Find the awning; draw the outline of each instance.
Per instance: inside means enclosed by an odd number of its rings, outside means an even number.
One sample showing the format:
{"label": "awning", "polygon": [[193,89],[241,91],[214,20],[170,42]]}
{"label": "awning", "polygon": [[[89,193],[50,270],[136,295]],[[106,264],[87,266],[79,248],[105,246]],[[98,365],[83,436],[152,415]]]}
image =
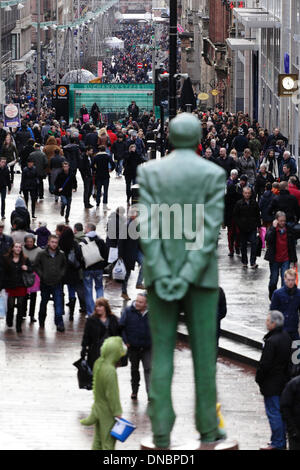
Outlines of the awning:
{"label": "awning", "polygon": [[229,48],[234,51],[241,51],[250,50],[254,51],[259,50],[259,44],[252,40],[249,40],[241,38],[229,38],[225,40]]}
{"label": "awning", "polygon": [[261,8],[246,9],[242,8],[234,8],[233,13],[237,20],[242,23],[245,27],[252,28],[280,28],[281,24],[280,20],[275,16],[267,11]]}

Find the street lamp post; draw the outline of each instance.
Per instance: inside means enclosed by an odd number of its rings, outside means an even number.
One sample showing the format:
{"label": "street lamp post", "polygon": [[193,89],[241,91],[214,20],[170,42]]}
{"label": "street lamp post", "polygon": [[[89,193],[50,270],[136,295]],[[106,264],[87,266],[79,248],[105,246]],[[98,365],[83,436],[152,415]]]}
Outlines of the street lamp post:
{"label": "street lamp post", "polygon": [[170,15],[169,38],[170,38],[169,43],[169,120],[173,119],[176,115],[176,96],[177,92],[176,87],[176,80],[174,76],[177,70],[177,0],[170,0]]}
{"label": "street lamp post", "polygon": [[37,0],[37,111],[38,115],[40,113],[41,105],[41,26],[40,22],[41,8],[41,0]]}
{"label": "street lamp post", "polygon": [[[58,28],[56,28],[55,34],[56,32],[55,41],[55,45],[56,51],[55,55],[56,59],[55,80],[56,85],[57,85],[59,81],[58,64]],[[58,4],[58,0],[56,0],[56,23],[58,27],[59,21],[59,13]]]}
{"label": "street lamp post", "polygon": [[0,1],[0,81],[2,81],[2,13],[1,0]]}

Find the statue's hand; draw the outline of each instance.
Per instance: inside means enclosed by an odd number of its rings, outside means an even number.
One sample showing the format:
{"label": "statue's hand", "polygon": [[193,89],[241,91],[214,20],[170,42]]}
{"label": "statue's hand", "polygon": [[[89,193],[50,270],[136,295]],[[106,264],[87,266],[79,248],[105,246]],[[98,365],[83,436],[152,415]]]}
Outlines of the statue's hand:
{"label": "statue's hand", "polygon": [[189,286],[188,282],[185,280],[181,278],[177,278],[173,280],[173,288],[174,292],[176,295],[175,299],[178,300],[182,299],[186,294],[188,290]]}
{"label": "statue's hand", "polygon": [[155,290],[158,296],[162,299],[166,301],[180,300],[184,297],[188,289],[188,284],[185,280],[178,278],[165,277],[155,281]]}

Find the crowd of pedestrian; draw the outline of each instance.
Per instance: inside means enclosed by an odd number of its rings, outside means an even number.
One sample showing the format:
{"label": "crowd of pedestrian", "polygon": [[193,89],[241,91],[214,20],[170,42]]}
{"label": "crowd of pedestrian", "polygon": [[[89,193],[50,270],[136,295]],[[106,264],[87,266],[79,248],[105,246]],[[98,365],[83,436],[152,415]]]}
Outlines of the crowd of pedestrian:
{"label": "crowd of pedestrian", "polygon": [[[123,41],[125,47],[121,49],[114,49],[112,58],[105,59],[103,63],[105,76],[104,77],[104,83],[122,83],[126,84],[135,83],[152,83],[152,78],[150,72],[152,72],[153,60],[152,47],[154,47],[154,42],[151,37],[154,37],[155,31],[154,27],[149,24],[137,24],[135,25],[127,25],[122,29],[114,33],[115,37]],[[160,53],[168,50],[168,42],[167,29],[165,26],[161,33],[159,41],[156,46]],[[167,65],[167,59],[164,64]],[[141,64],[139,68],[137,64]]]}
{"label": "crowd of pedestrian", "polygon": [[[15,324],[18,333],[22,333],[22,323],[28,314],[32,323],[36,322],[37,313],[40,328],[45,328],[48,301],[54,301],[54,320],[58,332],[63,332],[65,328],[63,317],[68,306],[69,318],[73,322],[76,303],[78,298],[80,310],[87,318],[82,344],[82,357],[87,357],[91,368],[99,356],[102,343],[109,336],[121,335],[129,348],[132,367],[132,399],[136,401],[140,382],[139,361],[143,362],[147,392],[151,365],[151,339],[148,331],[146,297],[141,293],[131,305],[125,307],[120,321],[113,315],[106,299],[103,284],[104,271],[108,266],[110,248],[117,248],[119,257],[124,261],[126,274],[122,282],[122,298],[128,302],[127,282],[137,262],[140,268],[136,283],[137,289],[143,289],[143,255],[138,242],[130,237],[131,224],[136,224],[137,213],[134,207],[129,207],[132,201],[132,186],[136,183],[137,167],[148,159],[146,141],[154,138],[160,128],[160,123],[152,112],[141,112],[134,100],[128,107],[128,114],[122,121],[106,123],[101,122],[101,112],[96,102],[90,110],[83,104],[78,119],[69,125],[55,119],[51,106],[43,108],[38,117],[35,108],[35,100],[32,96],[24,101],[22,126],[18,129],[7,129],[0,121],[0,179],[1,201],[0,246],[0,268],[1,286],[7,293],[7,327],[13,327],[15,308],[17,312]],[[297,240],[300,236],[300,185],[297,173],[297,162],[289,151],[288,140],[277,128],[269,132],[243,113],[233,114],[216,109],[197,113],[202,125],[202,138],[197,150],[199,157],[223,168],[226,174],[224,225],[227,229],[228,255],[232,260],[238,255],[243,271],[248,268],[248,245],[250,245],[250,269],[258,270],[257,258],[263,255],[270,265],[269,285],[266,290],[270,303],[265,346],[256,379],[264,396],[266,410],[272,430],[271,442],[267,449],[282,449],[286,447],[286,423],[290,448],[300,448],[300,426],[297,400],[300,384],[298,377],[291,380],[293,342],[299,340],[300,291],[297,287]],[[95,197],[96,211],[103,200],[103,212],[108,213],[109,185],[112,172],[118,180],[125,176],[128,209],[120,207],[109,216],[107,240],[100,238],[93,223],[84,226],[79,222],[71,229],[69,222],[73,194],[78,191],[78,177],[83,181],[82,204],[87,211],[94,207],[90,200]],[[36,208],[44,202],[45,190],[49,192],[54,201],[60,204],[61,223],[57,225],[55,234],[50,231],[42,220],[35,232],[31,227],[31,220],[36,218]],[[19,196],[15,202],[15,208],[10,216],[11,234],[3,234],[7,198],[16,182],[15,173],[21,172]],[[226,312],[226,300],[224,292],[220,290],[219,322]],[[116,236],[111,238],[109,226],[117,227]],[[119,227],[128,237],[119,237]],[[64,285],[68,293],[68,304],[65,301]],[[167,153],[173,150],[166,139]],[[134,36],[128,35],[128,45]],[[277,288],[280,275],[281,287]]]}
{"label": "crowd of pedestrian", "polygon": [[[288,140],[277,127],[270,133],[243,113],[233,114],[210,110],[204,113],[197,113],[202,124],[202,139],[198,149],[199,156],[223,168],[227,177],[225,193],[225,207],[223,228],[227,227],[228,253],[229,258],[240,257],[243,269],[248,269],[248,245],[250,245],[250,268],[258,269],[257,257],[263,256],[269,262],[270,274],[268,289],[270,304],[270,311],[266,323],[268,332],[264,339],[264,346],[256,377],[256,381],[264,398],[265,407],[271,430],[271,441],[261,450],[282,450],[287,448],[287,436],[290,450],[300,450],[299,392],[300,388],[298,358],[299,330],[300,290],[297,286],[298,280],[297,257],[297,240],[300,236],[298,223],[300,215],[300,185],[297,173],[297,162],[288,149]],[[281,279],[281,287],[277,289],[279,275]]]}

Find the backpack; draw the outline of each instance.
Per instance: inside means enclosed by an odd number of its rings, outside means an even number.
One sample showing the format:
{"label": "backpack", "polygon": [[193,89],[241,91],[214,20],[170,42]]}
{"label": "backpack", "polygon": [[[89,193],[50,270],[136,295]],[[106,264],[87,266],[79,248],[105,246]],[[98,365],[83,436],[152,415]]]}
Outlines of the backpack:
{"label": "backpack", "polygon": [[86,268],[101,261],[104,261],[104,259],[101,255],[100,250],[95,240],[91,241],[89,237],[85,237],[84,241],[80,243],[82,254]]}

